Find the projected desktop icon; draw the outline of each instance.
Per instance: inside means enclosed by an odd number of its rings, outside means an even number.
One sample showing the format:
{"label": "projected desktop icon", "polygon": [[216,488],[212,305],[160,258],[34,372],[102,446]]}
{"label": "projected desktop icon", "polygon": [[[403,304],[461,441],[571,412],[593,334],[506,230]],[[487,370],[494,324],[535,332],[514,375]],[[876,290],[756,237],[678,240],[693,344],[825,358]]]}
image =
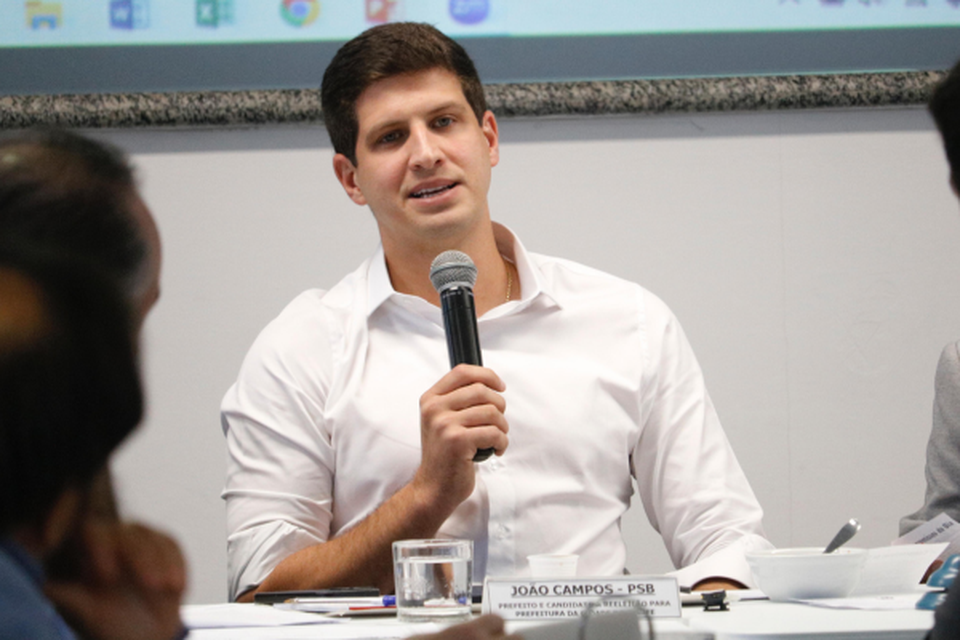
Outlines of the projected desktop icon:
{"label": "projected desktop icon", "polygon": [[321,8],[319,0],[282,0],[280,9],[281,15],[288,24],[298,27],[305,27],[315,22],[320,14]]}
{"label": "projected desktop icon", "polygon": [[234,0],[196,0],[195,10],[196,22],[197,26],[212,28],[233,24],[235,20],[234,4]]}
{"label": "projected desktop icon", "polygon": [[401,0],[365,0],[365,17],[368,22],[380,24],[402,19],[401,14]]}
{"label": "projected desktop icon", "polygon": [[149,24],[149,0],[111,0],[109,7],[110,21],[111,28],[118,29],[127,29],[127,30],[148,28]]}
{"label": "projected desktop icon", "polygon": [[449,0],[449,13],[454,20],[463,24],[476,24],[481,22],[486,19],[489,13],[489,0]]}
{"label": "projected desktop icon", "polygon": [[26,23],[27,27],[33,30],[56,29],[62,25],[62,4],[59,2],[48,2],[36,0],[29,0],[25,3],[26,19]]}

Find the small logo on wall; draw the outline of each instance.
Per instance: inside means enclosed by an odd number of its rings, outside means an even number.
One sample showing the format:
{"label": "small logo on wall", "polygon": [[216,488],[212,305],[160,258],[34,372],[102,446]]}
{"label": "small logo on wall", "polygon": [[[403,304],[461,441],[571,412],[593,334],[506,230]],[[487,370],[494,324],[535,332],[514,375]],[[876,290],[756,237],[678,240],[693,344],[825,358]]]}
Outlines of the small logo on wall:
{"label": "small logo on wall", "polygon": [[25,3],[26,16],[26,23],[27,27],[33,30],[51,29],[58,29],[62,24],[62,6],[60,2],[46,2],[35,0],[30,0]]}
{"label": "small logo on wall", "polygon": [[215,28],[221,26],[233,24],[235,20],[234,5],[233,0],[196,0],[196,25],[203,27]]}
{"label": "small logo on wall", "polygon": [[116,29],[141,29],[149,27],[149,4],[148,0],[111,0],[109,8],[110,16],[110,27]]}
{"label": "small logo on wall", "polygon": [[298,27],[308,26],[316,21],[320,14],[321,9],[319,0],[282,0],[280,9],[281,15],[285,21],[291,25]]}
{"label": "small logo on wall", "polygon": [[458,22],[465,24],[476,24],[481,22],[487,18],[489,13],[489,0],[449,0],[449,11],[452,18]]}
{"label": "small logo on wall", "polygon": [[365,0],[365,15],[368,22],[380,24],[398,20],[400,19],[401,4],[401,0]]}

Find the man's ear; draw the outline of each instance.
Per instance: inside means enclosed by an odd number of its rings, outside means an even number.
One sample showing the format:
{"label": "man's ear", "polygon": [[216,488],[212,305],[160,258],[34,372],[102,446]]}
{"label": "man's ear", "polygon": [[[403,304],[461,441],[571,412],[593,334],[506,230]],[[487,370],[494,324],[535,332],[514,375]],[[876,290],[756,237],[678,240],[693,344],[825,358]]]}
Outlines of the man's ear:
{"label": "man's ear", "polygon": [[351,160],[344,155],[337,153],[333,159],[333,166],[335,174],[348,196],[358,205],[366,205],[367,202],[357,182],[357,169]]}
{"label": "man's ear", "polygon": [[490,149],[490,162],[491,166],[497,166],[499,159],[499,137],[497,121],[492,111],[487,110],[483,115],[481,127]]}

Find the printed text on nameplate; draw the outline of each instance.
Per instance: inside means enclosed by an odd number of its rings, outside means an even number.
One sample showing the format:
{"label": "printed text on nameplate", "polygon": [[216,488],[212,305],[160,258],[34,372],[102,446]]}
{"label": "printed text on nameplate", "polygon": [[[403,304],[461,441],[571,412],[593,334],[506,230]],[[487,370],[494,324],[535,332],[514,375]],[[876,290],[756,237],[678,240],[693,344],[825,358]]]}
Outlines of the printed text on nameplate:
{"label": "printed text on nameplate", "polygon": [[483,612],[495,613],[508,620],[528,620],[561,619],[579,617],[590,605],[597,613],[635,609],[652,617],[681,617],[681,605],[677,580],[671,577],[618,576],[601,578],[517,579],[488,578],[484,585]]}

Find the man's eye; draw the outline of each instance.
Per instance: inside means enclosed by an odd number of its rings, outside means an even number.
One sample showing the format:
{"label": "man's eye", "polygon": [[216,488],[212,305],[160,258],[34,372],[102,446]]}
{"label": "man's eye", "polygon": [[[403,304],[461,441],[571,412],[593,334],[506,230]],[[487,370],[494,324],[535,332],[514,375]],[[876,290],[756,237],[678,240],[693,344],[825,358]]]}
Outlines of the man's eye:
{"label": "man's eye", "polygon": [[444,116],[439,118],[435,121],[435,126],[440,127],[447,127],[453,123],[453,118],[448,116]]}
{"label": "man's eye", "polygon": [[401,132],[395,131],[386,134],[379,138],[378,142],[381,144],[390,144],[400,140],[401,136]]}

